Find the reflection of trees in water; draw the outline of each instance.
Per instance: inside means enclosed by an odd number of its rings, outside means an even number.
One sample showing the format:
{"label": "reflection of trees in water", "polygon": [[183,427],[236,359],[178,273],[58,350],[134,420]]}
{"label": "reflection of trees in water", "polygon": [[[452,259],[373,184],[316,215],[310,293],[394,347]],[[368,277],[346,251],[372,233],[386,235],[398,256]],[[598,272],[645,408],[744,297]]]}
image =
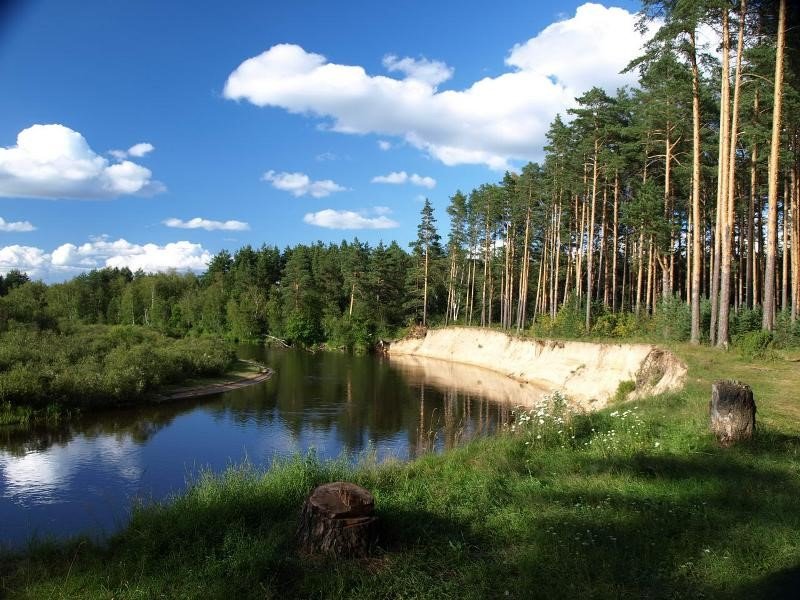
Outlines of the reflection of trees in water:
{"label": "reflection of trees in water", "polygon": [[45,450],[54,445],[66,445],[79,434],[89,439],[108,436],[144,444],[177,417],[200,408],[218,421],[229,420],[234,424],[266,427],[280,422],[296,440],[311,430],[334,436],[338,443],[354,452],[361,452],[371,443],[397,439],[398,434],[404,435],[411,457],[432,449],[448,449],[460,442],[492,431],[509,419],[510,403],[494,402],[479,391],[460,389],[466,377],[434,367],[428,369],[399,367],[387,361],[368,356],[354,356],[341,353],[316,353],[255,349],[251,357],[267,362],[276,372],[267,383],[239,389],[210,399],[153,404],[87,414],[59,425],[0,428],[0,448],[16,455]]}
{"label": "reflection of trees in water", "polygon": [[[482,435],[493,433],[510,419],[512,406],[508,404],[502,404],[455,389],[448,389],[443,392],[439,392],[425,385],[419,385],[418,390],[419,403],[418,418],[415,432],[409,431],[409,456],[416,456],[435,450],[448,450],[461,443]],[[432,396],[441,398],[441,406],[430,400]]]}
{"label": "reflection of trees in water", "polygon": [[30,452],[42,452],[55,445],[65,446],[77,436],[82,436],[90,440],[102,437],[113,437],[120,441],[128,439],[138,444],[144,444],[159,431],[170,424],[177,416],[194,410],[197,406],[197,401],[191,402],[168,403],[106,410],[75,417],[63,423],[49,424],[38,423],[0,428],[0,449],[8,452],[14,456],[21,456]]}
{"label": "reflection of trees in water", "polygon": [[[339,353],[312,353],[268,349],[258,358],[275,369],[274,377],[257,396],[239,398],[220,410],[243,414],[255,421],[280,419],[295,439],[310,430],[333,434],[339,443],[356,452],[363,450],[369,442],[396,438],[398,433],[405,432],[410,454],[415,455],[432,448],[449,448],[463,440],[493,431],[499,424],[507,421],[510,415],[510,404],[492,402],[478,393],[471,393],[454,387],[451,380],[442,377],[429,379],[424,372],[398,368],[388,361]],[[481,374],[485,379],[492,374]]]}

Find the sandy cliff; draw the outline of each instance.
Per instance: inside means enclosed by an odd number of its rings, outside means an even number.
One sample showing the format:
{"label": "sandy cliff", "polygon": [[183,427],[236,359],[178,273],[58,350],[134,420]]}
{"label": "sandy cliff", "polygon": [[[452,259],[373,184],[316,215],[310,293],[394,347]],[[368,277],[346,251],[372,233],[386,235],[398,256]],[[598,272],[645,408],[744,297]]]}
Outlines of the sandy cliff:
{"label": "sandy cliff", "polygon": [[424,338],[400,340],[392,343],[389,349],[389,357],[412,356],[440,359],[490,369],[512,378],[550,390],[561,390],[573,400],[588,408],[602,408],[614,396],[621,382],[632,381],[637,385],[632,397],[660,393],[681,388],[687,371],[685,365],[669,352],[648,344],[616,344],[548,341],[516,338],[502,332],[472,328],[451,327],[443,329],[429,330]]}

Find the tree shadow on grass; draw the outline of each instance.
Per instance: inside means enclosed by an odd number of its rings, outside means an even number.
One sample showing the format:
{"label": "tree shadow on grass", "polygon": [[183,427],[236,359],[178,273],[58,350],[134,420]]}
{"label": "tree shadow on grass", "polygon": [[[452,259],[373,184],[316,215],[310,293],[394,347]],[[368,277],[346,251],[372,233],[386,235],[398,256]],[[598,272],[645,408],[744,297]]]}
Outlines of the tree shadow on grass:
{"label": "tree shadow on grass", "polygon": [[[769,466],[772,450],[756,443],[735,452],[720,451],[690,456],[639,454],[628,458],[586,458],[577,462],[577,470],[588,475],[585,486],[578,480],[568,489],[541,493],[551,507],[536,523],[554,539],[532,545],[540,550],[520,558],[520,570],[531,581],[554,580],[558,573],[570,572],[572,576],[550,594],[553,598],[575,594],[596,597],[741,597],[744,592],[762,597],[788,592],[800,576],[796,567],[781,573],[781,560],[786,544],[800,549],[800,482],[788,470]],[[764,570],[776,571],[763,577]]]}
{"label": "tree shadow on grass", "polygon": [[770,574],[751,584],[741,587],[734,596],[741,598],[756,599],[794,600],[800,596],[800,563],[798,565]]}

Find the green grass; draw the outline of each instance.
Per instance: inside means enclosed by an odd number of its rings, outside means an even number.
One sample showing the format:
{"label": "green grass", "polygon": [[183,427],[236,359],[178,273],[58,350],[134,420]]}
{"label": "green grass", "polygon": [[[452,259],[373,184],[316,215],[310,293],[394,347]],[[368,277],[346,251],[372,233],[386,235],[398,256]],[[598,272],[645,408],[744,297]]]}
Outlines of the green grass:
{"label": "green grass", "polygon": [[[85,540],[33,547],[23,553],[0,557],[0,594],[12,598],[654,598],[794,597],[800,577],[800,372],[795,356],[783,355],[771,362],[749,363],[736,354],[678,345],[675,349],[690,365],[685,391],[574,418],[563,428],[537,440],[535,428],[479,440],[443,455],[430,455],[409,464],[374,465],[367,459],[354,468],[345,461],[322,463],[312,456],[291,458],[263,473],[245,465],[218,476],[206,475],[173,501],[137,509],[129,526],[102,548]],[[318,483],[348,479],[373,490],[381,523],[379,550],[371,559],[337,560],[299,556],[293,542],[298,510],[306,494]],[[707,406],[712,380],[736,378],[753,386],[759,410],[757,436],[752,442],[729,449],[718,448],[707,431]]]}

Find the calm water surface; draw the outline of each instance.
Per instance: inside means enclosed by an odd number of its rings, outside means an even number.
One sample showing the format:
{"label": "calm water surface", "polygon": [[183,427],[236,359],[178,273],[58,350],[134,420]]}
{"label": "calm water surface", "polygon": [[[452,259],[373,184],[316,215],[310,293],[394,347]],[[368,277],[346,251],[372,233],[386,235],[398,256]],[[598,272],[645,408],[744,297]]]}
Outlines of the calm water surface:
{"label": "calm water surface", "polygon": [[509,420],[512,407],[534,400],[542,392],[484,370],[436,361],[408,358],[386,360],[335,353],[316,353],[240,346],[239,356],[258,359],[276,370],[269,382],[199,400],[112,411],[87,416],[61,427],[14,428],[0,427],[0,546],[19,546],[36,537],[62,537],[84,533],[100,538],[125,524],[133,500],[158,500],[182,490],[201,468],[219,471],[245,460],[257,465],[268,465],[276,457],[315,449],[322,458],[373,451],[380,461],[390,457],[408,459],[430,450],[440,451],[473,436],[490,433]]}

